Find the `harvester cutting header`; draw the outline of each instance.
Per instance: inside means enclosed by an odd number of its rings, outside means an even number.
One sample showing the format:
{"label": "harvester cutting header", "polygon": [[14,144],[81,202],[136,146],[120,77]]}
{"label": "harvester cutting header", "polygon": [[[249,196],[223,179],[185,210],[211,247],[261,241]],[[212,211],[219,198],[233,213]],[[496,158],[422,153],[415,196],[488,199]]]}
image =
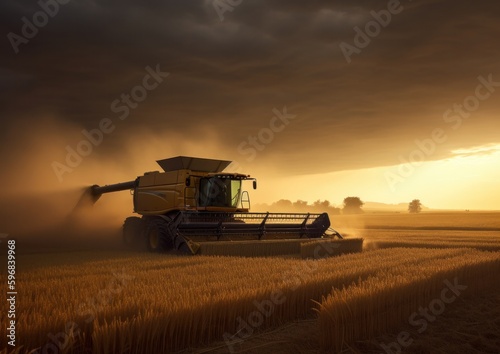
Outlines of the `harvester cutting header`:
{"label": "harvester cutting header", "polygon": [[[148,172],[132,181],[102,186],[95,185],[90,188],[92,198],[95,203],[102,194],[126,190],[132,190],[134,211],[143,217],[127,217],[123,227],[123,239],[126,245],[144,245],[151,251],[160,251],[177,250],[188,253],[196,254],[204,242],[220,241],[269,240],[315,238],[321,238],[329,228],[330,224],[328,214],[265,213],[251,213],[249,193],[242,189],[246,181],[252,181],[253,189],[257,188],[256,179],[244,174],[223,172],[231,161],[180,156],[172,158],[156,161],[165,172]],[[332,230],[334,234],[341,238],[339,234]]]}

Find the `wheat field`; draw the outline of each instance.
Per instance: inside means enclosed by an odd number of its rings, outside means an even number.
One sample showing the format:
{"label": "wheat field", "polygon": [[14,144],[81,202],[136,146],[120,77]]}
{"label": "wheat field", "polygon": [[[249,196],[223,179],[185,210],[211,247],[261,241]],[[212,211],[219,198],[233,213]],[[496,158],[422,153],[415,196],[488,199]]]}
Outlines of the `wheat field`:
{"label": "wheat field", "polygon": [[[17,322],[18,344],[15,351],[7,347],[5,336],[0,338],[1,353],[51,352],[57,345],[63,353],[166,353],[203,348],[218,342],[223,352],[244,347],[244,343],[254,335],[278,328],[297,319],[316,318],[319,333],[318,348],[334,352],[343,351],[356,341],[363,340],[398,329],[419,306],[429,303],[443,287],[443,281],[457,278],[468,287],[464,295],[473,297],[492,286],[489,278],[500,271],[499,234],[493,231],[427,230],[401,230],[394,226],[389,230],[375,229],[360,230],[359,236],[366,238],[364,252],[319,259],[304,259],[287,256],[271,257],[178,256],[120,251],[36,253],[18,255],[18,295]],[[302,256],[323,252],[332,244],[321,241],[302,244]],[[2,311],[0,317],[2,324],[6,321],[6,311]],[[6,281],[3,273],[0,281]]]}
{"label": "wheat field", "polygon": [[[132,352],[139,353],[168,352],[205,345],[224,338],[225,333],[233,334],[239,331],[237,318],[249,318],[256,310],[256,303],[268,303],[277,291],[285,301],[273,304],[271,316],[265,316],[256,330],[262,330],[307,315],[314,306],[314,301],[319,302],[334,289],[353,289],[375,283],[385,284],[396,275],[407,276],[411,270],[424,265],[430,269],[438,269],[441,264],[450,264],[449,272],[457,269],[457,263],[466,268],[469,263],[458,260],[480,259],[499,260],[499,254],[467,249],[454,249],[396,248],[379,250],[318,260],[307,260],[276,258],[202,257],[178,257],[144,254],[93,261],[64,267],[52,266],[39,269],[33,268],[22,276],[22,284],[19,288],[19,303],[23,303],[18,320],[19,339],[27,351],[44,347],[48,335],[62,332],[70,321],[78,325],[78,331],[74,330],[70,339],[72,351],[78,352],[91,349],[93,353]],[[322,308],[328,309],[335,293],[327,297]],[[409,285],[420,279],[408,278]]]}
{"label": "wheat field", "polygon": [[466,288],[466,295],[471,296],[497,285],[492,283],[488,275],[500,272],[500,257],[498,253],[489,253],[463,249],[463,252],[457,253],[438,254],[436,258],[420,259],[411,252],[406,256],[414,261],[405,262],[349,287],[340,289],[334,289],[330,295],[322,300],[319,306],[319,319],[321,334],[321,344],[323,349],[338,352],[346,348],[356,340],[372,337],[395,329],[423,304],[433,303],[440,300],[440,295],[446,287],[446,281],[449,285],[458,280],[459,285]]}
{"label": "wheat field", "polygon": [[364,250],[397,247],[424,247],[435,248],[468,247],[486,251],[500,251],[500,232],[496,231],[472,231],[450,230],[370,230],[364,230],[360,231],[364,236]]}

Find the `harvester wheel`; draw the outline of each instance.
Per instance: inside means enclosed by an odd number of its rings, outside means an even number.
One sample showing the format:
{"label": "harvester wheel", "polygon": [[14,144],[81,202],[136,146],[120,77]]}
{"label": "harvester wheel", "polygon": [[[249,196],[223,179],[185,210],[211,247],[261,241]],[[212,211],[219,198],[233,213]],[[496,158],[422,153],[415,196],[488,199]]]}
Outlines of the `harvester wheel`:
{"label": "harvester wheel", "polygon": [[155,218],[148,220],[146,232],[145,234],[146,238],[146,244],[149,251],[154,252],[160,252],[169,250],[173,248],[172,239],[168,227],[168,223],[164,220],[160,218]]}
{"label": "harvester wheel", "polygon": [[126,246],[130,247],[134,246],[138,244],[144,231],[144,226],[145,226],[144,222],[141,218],[137,217],[128,217],[125,221],[123,227],[123,241]]}

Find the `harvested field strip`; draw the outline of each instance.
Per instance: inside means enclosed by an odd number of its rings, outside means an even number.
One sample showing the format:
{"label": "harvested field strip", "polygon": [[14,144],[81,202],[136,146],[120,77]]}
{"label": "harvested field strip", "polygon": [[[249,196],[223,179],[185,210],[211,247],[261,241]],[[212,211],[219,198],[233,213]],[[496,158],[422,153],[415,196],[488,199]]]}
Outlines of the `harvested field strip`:
{"label": "harvested field strip", "polygon": [[481,232],[473,233],[461,231],[456,231],[440,232],[424,231],[405,233],[402,235],[399,231],[388,230],[380,231],[366,230],[362,233],[366,236],[365,243],[365,249],[397,247],[418,247],[441,248],[461,247],[472,248],[488,251],[500,251],[500,234],[497,232]]}
{"label": "harvested field strip", "polygon": [[441,239],[446,240],[461,240],[478,241],[482,240],[487,241],[500,241],[500,232],[482,231],[473,232],[465,231],[450,231],[452,230],[436,232],[431,230],[420,230],[406,231],[404,232],[396,230],[359,230],[360,234],[369,239],[389,239],[394,241],[397,240],[418,239],[427,240]]}
{"label": "harvested field strip", "polygon": [[395,229],[438,229],[442,230],[451,229],[497,230],[500,229],[500,212],[481,212],[459,213],[455,212],[431,213],[424,212],[419,214],[415,214],[401,213],[397,214],[379,213],[367,213],[360,215],[330,215],[330,219],[334,228],[342,231],[343,227],[350,228]]}
{"label": "harvested field strip", "polygon": [[[75,347],[98,353],[120,352],[132,348],[149,348],[151,352],[160,351],[166,352],[206,344],[223,338],[224,333],[235,334],[239,329],[238,317],[245,319],[257,309],[255,303],[268,303],[277,292],[284,301],[272,305],[272,313],[264,317],[258,329],[265,329],[310,313],[313,306],[312,300],[318,301],[331,292],[332,288],[340,288],[402,265],[415,269],[423,262],[430,262],[437,258],[471,258],[480,253],[462,249],[415,249],[386,249],[319,260],[308,260],[276,258],[196,257],[174,257],[150,254],[128,255],[102,261],[89,261],[84,265],[69,265],[65,267],[47,267],[19,273],[19,303],[17,328],[23,349],[29,350],[43,346],[48,340],[47,335],[62,332],[69,321],[79,324],[80,338],[75,339]],[[5,347],[5,338],[0,338],[0,344]],[[5,321],[5,311],[2,311],[1,320]]]}
{"label": "harvested field strip", "polygon": [[363,228],[368,229],[372,229],[376,230],[380,229],[385,230],[415,230],[438,231],[451,231],[455,230],[460,231],[500,231],[500,227],[481,227],[459,226],[400,226],[378,225],[367,225]]}
{"label": "harvested field strip", "polygon": [[419,248],[423,247],[434,248],[474,248],[483,251],[500,251],[500,243],[498,242],[457,242],[453,242],[437,241],[433,242],[427,241],[420,241],[404,241],[400,242],[396,241],[376,241],[376,247],[379,248],[412,247]]}
{"label": "harvested field strip", "polygon": [[482,290],[498,284],[492,284],[488,275],[500,272],[500,253],[494,253],[469,250],[469,254],[442,258],[438,258],[429,262],[419,262],[417,272],[413,265],[407,264],[391,268],[353,286],[342,289],[334,289],[328,297],[324,298],[319,307],[319,319],[321,335],[321,344],[323,349],[339,352],[358,339],[366,339],[382,333],[396,329],[406,321],[412,313],[417,311],[422,304],[428,304],[439,297],[446,286],[444,282],[446,280],[453,284],[458,279],[458,283],[467,286],[463,296],[471,296]]}

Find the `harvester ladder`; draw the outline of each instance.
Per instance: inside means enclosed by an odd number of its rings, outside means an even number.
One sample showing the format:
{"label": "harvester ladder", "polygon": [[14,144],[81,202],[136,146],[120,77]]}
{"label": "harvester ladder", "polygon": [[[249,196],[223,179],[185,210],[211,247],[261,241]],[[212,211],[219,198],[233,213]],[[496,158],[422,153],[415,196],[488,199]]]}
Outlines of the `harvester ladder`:
{"label": "harvester ladder", "polygon": [[[251,205],[250,203],[250,199],[248,191],[243,191],[241,197],[241,207],[246,209],[250,210]],[[245,207],[244,203],[247,203],[248,205],[248,207]]]}

